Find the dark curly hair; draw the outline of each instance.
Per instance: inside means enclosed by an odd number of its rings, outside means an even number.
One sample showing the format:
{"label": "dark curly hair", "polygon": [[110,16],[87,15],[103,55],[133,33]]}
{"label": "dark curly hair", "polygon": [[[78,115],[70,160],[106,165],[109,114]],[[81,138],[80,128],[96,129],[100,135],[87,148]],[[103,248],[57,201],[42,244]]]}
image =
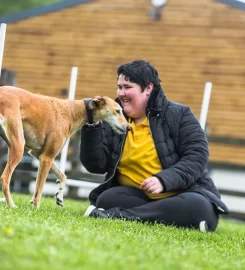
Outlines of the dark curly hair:
{"label": "dark curly hair", "polygon": [[124,64],[118,67],[117,72],[118,78],[117,76],[117,80],[120,75],[124,75],[126,80],[137,84],[141,86],[142,92],[151,82],[154,86],[153,91],[161,89],[160,81],[161,83],[161,81],[158,75],[158,72],[154,66],[149,63],[149,61],[145,60],[134,60],[134,61]]}

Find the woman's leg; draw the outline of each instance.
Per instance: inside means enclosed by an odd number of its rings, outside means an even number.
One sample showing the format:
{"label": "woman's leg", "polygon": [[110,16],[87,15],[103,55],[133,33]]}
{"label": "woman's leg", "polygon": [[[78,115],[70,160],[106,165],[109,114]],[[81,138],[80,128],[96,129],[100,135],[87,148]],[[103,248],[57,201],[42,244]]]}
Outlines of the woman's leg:
{"label": "woman's leg", "polygon": [[151,201],[145,194],[144,192],[132,187],[126,186],[118,186],[107,189],[102,193],[101,193],[96,202],[96,207],[99,208],[108,209],[116,207],[124,208],[125,209],[132,208],[143,205]]}
{"label": "woman's leg", "polygon": [[138,220],[152,222],[162,223],[166,225],[172,225],[180,227],[199,228],[200,221],[206,221],[207,224],[210,231],[214,231],[217,226],[219,217],[215,210],[213,205],[206,197],[201,194],[192,192],[185,192],[172,197],[154,201],[147,203],[134,207],[126,209],[125,207],[116,207],[106,210],[106,213],[114,217],[119,218],[123,218],[131,220]]}

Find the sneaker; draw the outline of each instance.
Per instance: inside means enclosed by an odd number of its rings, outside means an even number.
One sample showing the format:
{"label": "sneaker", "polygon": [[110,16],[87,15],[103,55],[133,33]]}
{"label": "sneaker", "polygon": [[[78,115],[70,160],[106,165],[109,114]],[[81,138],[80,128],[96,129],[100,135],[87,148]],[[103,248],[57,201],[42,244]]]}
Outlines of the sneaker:
{"label": "sneaker", "polygon": [[206,221],[201,221],[199,224],[199,228],[201,232],[208,232],[209,230],[208,226]]}
{"label": "sneaker", "polygon": [[106,214],[105,209],[101,208],[96,208],[95,206],[91,205],[90,205],[85,212],[83,216],[93,217],[98,218],[107,218],[109,217],[107,213]]}

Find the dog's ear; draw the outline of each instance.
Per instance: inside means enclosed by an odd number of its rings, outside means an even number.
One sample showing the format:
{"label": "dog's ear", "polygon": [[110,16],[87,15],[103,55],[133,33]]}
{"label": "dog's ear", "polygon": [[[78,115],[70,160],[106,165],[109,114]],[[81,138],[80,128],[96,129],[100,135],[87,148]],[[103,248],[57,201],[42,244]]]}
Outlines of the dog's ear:
{"label": "dog's ear", "polygon": [[96,107],[100,107],[104,105],[105,105],[106,102],[105,99],[100,96],[95,96],[95,97],[91,99],[92,100],[88,103],[88,107],[90,110],[94,110]]}

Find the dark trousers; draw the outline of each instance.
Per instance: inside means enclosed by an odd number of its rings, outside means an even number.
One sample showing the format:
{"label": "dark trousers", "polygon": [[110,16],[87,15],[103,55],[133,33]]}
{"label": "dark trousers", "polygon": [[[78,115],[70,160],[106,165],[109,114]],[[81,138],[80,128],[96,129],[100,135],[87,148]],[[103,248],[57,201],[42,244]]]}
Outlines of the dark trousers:
{"label": "dark trousers", "polygon": [[193,192],[184,192],[172,197],[156,200],[149,199],[144,192],[135,188],[127,186],[118,186],[105,190],[98,198],[96,204],[96,208],[104,208],[108,214],[116,218],[124,218],[128,220],[140,220],[144,222],[157,223],[162,223],[166,225],[173,225],[178,227],[199,228],[199,223],[202,221],[206,221],[210,231],[214,231],[217,226],[219,217],[213,205],[206,197],[201,194]]}

